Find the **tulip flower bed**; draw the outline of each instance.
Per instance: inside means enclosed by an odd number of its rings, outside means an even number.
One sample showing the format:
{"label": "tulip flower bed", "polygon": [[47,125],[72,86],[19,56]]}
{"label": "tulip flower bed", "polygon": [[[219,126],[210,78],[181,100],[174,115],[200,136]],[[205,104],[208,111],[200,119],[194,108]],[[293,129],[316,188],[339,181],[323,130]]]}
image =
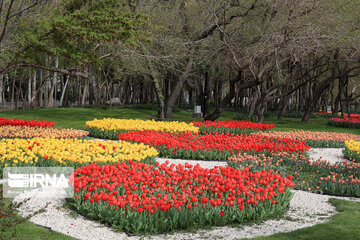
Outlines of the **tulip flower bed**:
{"label": "tulip flower bed", "polygon": [[271,131],[273,132],[269,132],[259,133],[259,134],[270,137],[287,138],[303,141],[308,145],[312,147],[321,148],[342,148],[345,146],[344,141],[353,139],[360,140],[360,137],[356,135],[347,133],[324,132],[299,131],[295,131],[283,132]]}
{"label": "tulip flower bed", "polygon": [[334,118],[330,118],[328,122],[328,125],[337,127],[348,128],[360,128],[360,119],[351,118],[351,119]]}
{"label": "tulip flower bed", "polygon": [[210,133],[214,132],[223,133],[231,133],[240,135],[241,134],[248,134],[253,132],[257,132],[260,130],[264,131],[276,127],[272,124],[266,124],[256,123],[244,121],[236,121],[228,120],[226,121],[209,121],[197,122],[193,122],[191,123],[195,126],[199,127],[200,132],[205,133]]}
{"label": "tulip flower bed", "polygon": [[349,141],[345,141],[345,148],[343,151],[343,153],[345,157],[346,158],[354,161],[360,163],[360,142],[358,141],[351,140]]}
{"label": "tulip flower bed", "polygon": [[18,126],[0,126],[0,137],[3,138],[29,138],[40,137],[69,138],[82,138],[86,137],[89,133],[86,131],[79,130],[73,129],[59,129],[48,127],[40,127]]}
{"label": "tulip flower bed", "polygon": [[129,132],[119,134],[119,140],[123,140],[128,141],[144,143],[154,147],[159,151],[159,156],[162,157],[201,160],[221,160],[225,161],[231,156],[243,151],[251,152],[254,154],[265,152],[270,155],[272,152],[283,151],[289,152],[298,151],[304,152],[310,149],[304,142],[288,139],[274,138],[258,135],[249,136],[247,135],[237,135],[226,133],[214,133],[201,135],[197,133],[188,132],[172,133],[153,131],[145,131]]}
{"label": "tulip flower bed", "polygon": [[[315,113],[317,116],[331,118],[335,116],[330,112],[331,113],[325,112],[317,112]],[[350,114],[351,119],[360,119],[360,114]],[[349,115],[348,114],[344,114],[344,117],[348,119]],[[336,116],[341,117],[341,113],[340,112],[336,114],[338,115]]]}
{"label": "tulip flower bed", "polygon": [[293,185],[292,176],[282,176],[270,170],[265,170],[253,172],[248,169],[241,170],[228,167],[216,167],[212,169],[203,169],[199,165],[193,166],[188,164],[180,165],[164,163],[157,168],[151,165],[129,161],[105,166],[100,166],[92,164],[75,170],[74,188],[75,195],[70,204],[81,214],[93,219],[108,223],[117,230],[133,233],[163,233],[178,230],[185,230],[213,226],[219,226],[236,223],[245,223],[249,221],[260,220],[281,214],[285,211],[292,197],[290,189]]}
{"label": "tulip flower bed", "polygon": [[293,175],[293,180],[295,184],[295,188],[310,191],[334,195],[349,196],[360,197],[360,163],[358,163],[347,161],[337,164],[331,165],[325,160],[318,160],[314,162],[310,161],[307,157],[300,153],[291,153],[283,152],[281,153],[276,153],[271,156],[260,155],[252,156],[245,153],[241,153],[236,156],[229,158],[228,165],[241,170],[248,168],[252,171],[267,170],[272,169],[282,175],[291,174]]}
{"label": "tulip flower bed", "polygon": [[179,122],[175,121],[171,122],[160,121],[148,120],[144,121],[144,120],[118,119],[114,119],[106,118],[100,120],[96,119],[92,121],[87,121],[85,129],[90,133],[90,136],[106,139],[118,139],[118,135],[125,132],[134,131],[150,130],[170,132],[184,132],[182,131],[198,132],[199,128],[194,126],[192,123]]}
{"label": "tulip flower bed", "polygon": [[134,144],[122,141],[117,142],[113,141],[103,142],[105,141],[95,141],[75,139],[36,138],[28,139],[14,139],[1,139],[0,144],[0,173],[3,167],[12,166],[35,166],[42,167],[63,166],[78,167],[92,163],[105,164],[130,160],[154,162],[154,157],[158,155],[156,149],[143,144]]}
{"label": "tulip flower bed", "polygon": [[20,126],[39,127],[53,127],[55,124],[55,122],[50,122],[42,120],[43,121],[27,120],[21,120],[14,118],[16,119],[10,119],[0,118],[0,126]]}

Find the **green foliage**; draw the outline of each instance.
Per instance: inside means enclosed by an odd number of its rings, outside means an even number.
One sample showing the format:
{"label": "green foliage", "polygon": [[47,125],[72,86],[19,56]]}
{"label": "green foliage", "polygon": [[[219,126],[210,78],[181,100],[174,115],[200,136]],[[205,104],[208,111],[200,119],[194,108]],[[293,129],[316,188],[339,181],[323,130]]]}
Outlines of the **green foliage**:
{"label": "green foliage", "polygon": [[[244,128],[243,129],[234,127],[233,128],[219,127],[201,127],[200,125],[199,130],[200,132],[205,134],[208,133],[218,132],[219,133],[227,133],[239,135],[244,134],[249,135],[252,133],[256,133],[260,131],[258,129],[254,129]],[[270,130],[260,130],[265,132]]]}
{"label": "green foliage", "polygon": [[345,145],[343,141],[325,141],[305,140],[306,145],[308,145],[315,148],[343,148]]}
{"label": "green foliage", "polygon": [[134,47],[138,41],[148,41],[148,22],[149,16],[136,11],[123,1],[111,0],[88,1],[76,0],[66,0],[59,3],[49,3],[37,8],[38,13],[25,17],[19,18],[18,24],[9,38],[10,45],[6,46],[2,46],[3,53],[0,58],[5,61],[24,62],[38,63],[43,65],[45,53],[51,56],[57,55],[65,57],[67,65],[79,66],[85,63],[101,63],[102,59],[100,57],[103,53],[105,48],[113,44],[123,43]]}
{"label": "green foliage", "polygon": [[54,51],[66,56],[76,61],[78,64],[89,61],[94,62],[98,61],[95,48],[107,43],[116,43],[118,42],[129,43],[134,46],[139,39],[145,40],[147,33],[141,28],[146,27],[148,16],[132,11],[125,2],[114,0],[90,1],[75,0],[63,1],[63,14],[52,17],[52,35],[55,47]]}

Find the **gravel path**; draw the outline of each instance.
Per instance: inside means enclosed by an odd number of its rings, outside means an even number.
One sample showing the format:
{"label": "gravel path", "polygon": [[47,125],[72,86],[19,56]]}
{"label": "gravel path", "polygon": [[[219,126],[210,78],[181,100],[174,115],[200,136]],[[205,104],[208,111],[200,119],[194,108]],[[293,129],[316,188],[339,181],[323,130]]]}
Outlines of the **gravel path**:
{"label": "gravel path", "polygon": [[[283,219],[265,221],[259,224],[247,225],[239,225],[239,227],[217,227],[210,230],[199,230],[195,232],[187,233],[178,233],[166,235],[155,235],[144,238],[161,240],[166,239],[182,239],[186,240],[191,239],[234,239],[249,238],[259,236],[266,236],[281,232],[288,232],[322,223],[328,221],[336,212],[335,208],[328,202],[329,198],[334,198],[333,196],[321,195],[302,191],[294,190],[294,196],[290,203],[289,209]],[[33,213],[38,210],[45,209],[45,211],[32,217],[29,221],[48,228],[54,231],[60,232],[78,239],[88,240],[97,239],[101,240],[116,239],[143,239],[138,237],[130,237],[124,233],[115,232],[110,228],[97,222],[89,220],[69,210],[62,207],[65,202],[63,199],[41,199],[37,197],[37,190],[19,196],[14,199],[14,202],[22,202],[27,199],[19,208],[19,212],[23,217]],[[342,156],[341,149],[331,149],[327,150],[321,149],[313,149],[310,153],[311,158],[317,159],[322,155],[324,159],[334,162],[339,161],[338,155]],[[184,163],[185,161],[193,165],[198,163],[205,168],[211,168],[215,166],[226,166],[226,162],[206,161],[189,161],[178,159],[171,159],[157,158],[158,162],[163,163],[168,160],[171,163]],[[360,201],[360,198],[343,198],[342,199]]]}

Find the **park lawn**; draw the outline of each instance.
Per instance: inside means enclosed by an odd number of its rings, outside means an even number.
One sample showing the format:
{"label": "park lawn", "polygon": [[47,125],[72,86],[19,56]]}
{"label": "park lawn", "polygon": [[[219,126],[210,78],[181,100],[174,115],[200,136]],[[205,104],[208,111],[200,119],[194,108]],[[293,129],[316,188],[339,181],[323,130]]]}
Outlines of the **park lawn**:
{"label": "park lawn", "polygon": [[[97,119],[108,118],[135,119],[156,119],[157,115],[156,110],[135,108],[135,109],[116,107],[109,109],[99,107],[95,108],[83,107],[78,107],[74,108],[44,108],[28,110],[8,111],[0,112],[0,117],[7,118],[15,118],[23,120],[39,120],[52,121],[56,122],[55,127],[81,129],[85,126],[85,122],[97,118]],[[172,121],[183,121],[185,122],[196,121],[200,120],[192,117],[192,112],[188,110],[180,110],[173,113]],[[219,120],[233,119],[237,115],[233,112],[225,112]]]}
{"label": "park lawn", "polygon": [[[89,107],[59,108],[43,108],[31,110],[24,110],[0,112],[0,117],[7,118],[16,118],[24,120],[39,120],[54,121],[56,122],[55,127],[66,128],[72,128],[81,129],[85,126],[85,122],[96,118],[100,119],[105,118],[141,119],[147,119],[156,118],[156,110],[147,107],[141,108],[131,108],[128,106],[116,106],[111,109],[106,109],[102,107]],[[360,135],[360,129],[351,129],[328,126],[326,118],[311,118],[309,124],[301,123],[299,118],[283,118],[282,120],[278,121],[276,117],[267,117],[264,122],[268,124],[275,124],[275,130],[282,131],[300,130],[313,131],[344,132]],[[183,121],[187,122],[200,120],[192,117],[192,110],[181,110],[174,111],[172,121]],[[219,120],[235,120],[237,116],[237,113],[232,111],[227,111],[222,114]]]}
{"label": "park lawn", "polygon": [[275,130],[280,131],[291,131],[295,130],[314,131],[338,132],[345,133],[350,133],[360,135],[360,129],[340,128],[327,125],[329,119],[325,118],[310,118],[309,123],[301,123],[301,119],[299,118],[284,118],[281,120],[277,120],[277,117],[269,117],[264,120],[264,123],[269,124],[275,124],[276,127]]}
{"label": "park lawn", "polygon": [[[57,232],[52,231],[48,229],[34,224],[20,217],[14,209],[14,207],[11,203],[10,199],[6,199],[2,197],[2,193],[0,193],[0,239],[2,240],[6,240],[10,239],[15,240],[56,240],[60,239],[67,240],[73,240],[74,238],[68,236]],[[2,191],[2,184],[0,187],[0,192]]]}
{"label": "park lawn", "polygon": [[267,237],[262,237],[250,238],[253,240],[295,240],[360,240],[360,229],[359,225],[360,221],[360,202],[354,202],[337,199],[330,199],[330,202],[335,205],[336,208],[339,213],[332,218],[332,220],[326,223],[316,225],[312,227],[302,229],[287,233],[281,233],[277,234]]}

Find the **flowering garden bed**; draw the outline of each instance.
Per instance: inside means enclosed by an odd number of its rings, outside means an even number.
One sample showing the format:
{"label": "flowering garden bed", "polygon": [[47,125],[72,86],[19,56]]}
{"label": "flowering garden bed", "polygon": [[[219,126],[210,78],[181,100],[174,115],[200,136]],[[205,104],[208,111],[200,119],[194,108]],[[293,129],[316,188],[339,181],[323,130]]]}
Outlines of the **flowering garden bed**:
{"label": "flowering garden bed", "polygon": [[360,137],[357,135],[346,133],[324,132],[299,131],[280,132],[276,131],[269,132],[263,132],[259,134],[270,137],[288,138],[303,141],[308,145],[312,147],[321,148],[325,148],[329,147],[334,148],[341,148],[345,146],[344,141],[353,139],[360,140]]}
{"label": "flowering garden bed", "polygon": [[53,127],[55,124],[55,122],[50,122],[42,120],[43,121],[27,120],[21,120],[14,118],[16,119],[10,119],[0,118],[0,126],[20,126],[39,127]]}
{"label": "flowering garden bed", "polygon": [[291,153],[284,152],[280,153],[277,153],[270,156],[261,155],[253,156],[243,153],[237,155],[230,158],[229,159],[228,165],[241,170],[247,168],[251,171],[267,170],[271,169],[283,175],[292,174],[295,187],[307,191],[312,191],[334,195],[349,196],[360,197],[360,163],[345,161],[344,162],[332,165],[325,160],[318,160],[314,162],[310,161],[307,157],[300,153]]}
{"label": "flowering garden bed", "polygon": [[249,221],[260,220],[283,213],[287,207],[291,199],[290,187],[294,185],[291,180],[292,176],[281,176],[271,170],[252,172],[248,169],[236,170],[230,167],[207,169],[187,164],[183,165],[173,165],[163,164],[156,168],[152,165],[129,161],[105,166],[100,166],[93,164],[76,169],[74,184],[76,195],[71,204],[81,214],[109,224],[115,229],[132,233],[161,233],[184,229],[190,229],[214,226],[220,226],[235,223],[245,223]]}
{"label": "flowering garden bed", "polygon": [[229,120],[225,121],[211,121],[193,122],[191,123],[195,126],[199,127],[200,132],[205,133],[211,133],[215,132],[222,133],[231,133],[240,135],[241,134],[247,134],[260,131],[260,130],[265,131],[275,127],[273,124],[266,124],[256,123],[244,121],[238,121]]}
{"label": "flowering garden bed", "polygon": [[122,141],[117,142],[111,141],[106,142],[102,141],[96,141],[73,139],[36,138],[28,139],[1,139],[0,144],[0,173],[3,167],[12,166],[25,166],[44,167],[61,166],[78,167],[92,163],[105,164],[124,161],[131,159],[138,161],[147,161],[153,163],[157,152],[155,149],[143,144],[134,144]]}
{"label": "flowering garden bed", "polygon": [[[23,126],[0,127],[4,138],[0,142],[0,170],[6,166],[75,166],[75,197],[69,200],[72,207],[82,215],[108,224],[117,230],[133,233],[162,233],[174,231],[249,222],[268,218],[284,213],[291,199],[290,187],[294,187],[300,189],[336,195],[360,197],[360,188],[359,163],[349,161],[333,165],[323,161],[312,162],[308,159],[306,151],[310,149],[309,145],[317,147],[338,147],[347,139],[359,140],[358,136],[349,134],[329,133],[316,133],[300,131],[288,132],[262,132],[274,126],[246,122],[228,121],[194,123],[162,122],[135,120],[104,119],[87,122],[86,127],[93,136],[104,138],[119,139],[119,143],[112,141],[94,141],[70,138],[80,136],[83,132],[68,130],[62,138],[37,138],[21,139],[8,137],[18,137],[47,136],[56,131],[61,137],[65,130]],[[229,167],[216,167],[212,169],[204,169],[197,165],[154,164],[157,154],[162,157],[203,160],[219,160],[228,161]],[[349,145],[346,141],[347,149],[357,153],[355,141]],[[253,133],[249,135],[241,133]]]}
{"label": "flowering garden bed", "polygon": [[60,129],[49,127],[40,127],[18,126],[0,126],[0,137],[3,138],[26,138],[43,137],[66,138],[82,138],[86,137],[89,133],[86,131],[79,130],[75,129]]}
{"label": "flowering garden bed", "polygon": [[147,144],[156,148],[159,152],[160,157],[202,160],[221,160],[225,161],[231,156],[241,151],[251,152],[251,153],[255,154],[264,153],[271,154],[272,152],[283,151],[289,152],[298,151],[304,152],[310,149],[304,142],[288,139],[274,138],[258,135],[237,135],[226,133],[217,133],[201,134],[189,132],[176,133],[172,133],[144,130],[146,131],[136,131],[119,134],[119,140],[122,140],[136,142]]}
{"label": "flowering garden bed", "polygon": [[337,127],[348,128],[360,128],[360,119],[356,118],[350,118],[352,119],[345,118],[347,119],[337,118],[330,118],[328,122],[328,125]]}
{"label": "flowering garden bed", "polygon": [[144,120],[120,119],[104,118],[106,119],[95,119],[92,121],[86,121],[85,129],[90,133],[89,135],[93,137],[105,139],[110,139],[114,140],[118,139],[118,135],[125,132],[134,131],[150,130],[170,132],[184,132],[182,131],[198,132],[199,128],[194,126],[192,123],[178,122],[177,121],[169,122],[149,120]]}
{"label": "flowering garden bed", "polygon": [[352,160],[359,163],[360,165],[360,142],[358,141],[351,140],[349,141],[345,141],[345,150],[344,148],[343,153],[345,157],[346,158]]}

